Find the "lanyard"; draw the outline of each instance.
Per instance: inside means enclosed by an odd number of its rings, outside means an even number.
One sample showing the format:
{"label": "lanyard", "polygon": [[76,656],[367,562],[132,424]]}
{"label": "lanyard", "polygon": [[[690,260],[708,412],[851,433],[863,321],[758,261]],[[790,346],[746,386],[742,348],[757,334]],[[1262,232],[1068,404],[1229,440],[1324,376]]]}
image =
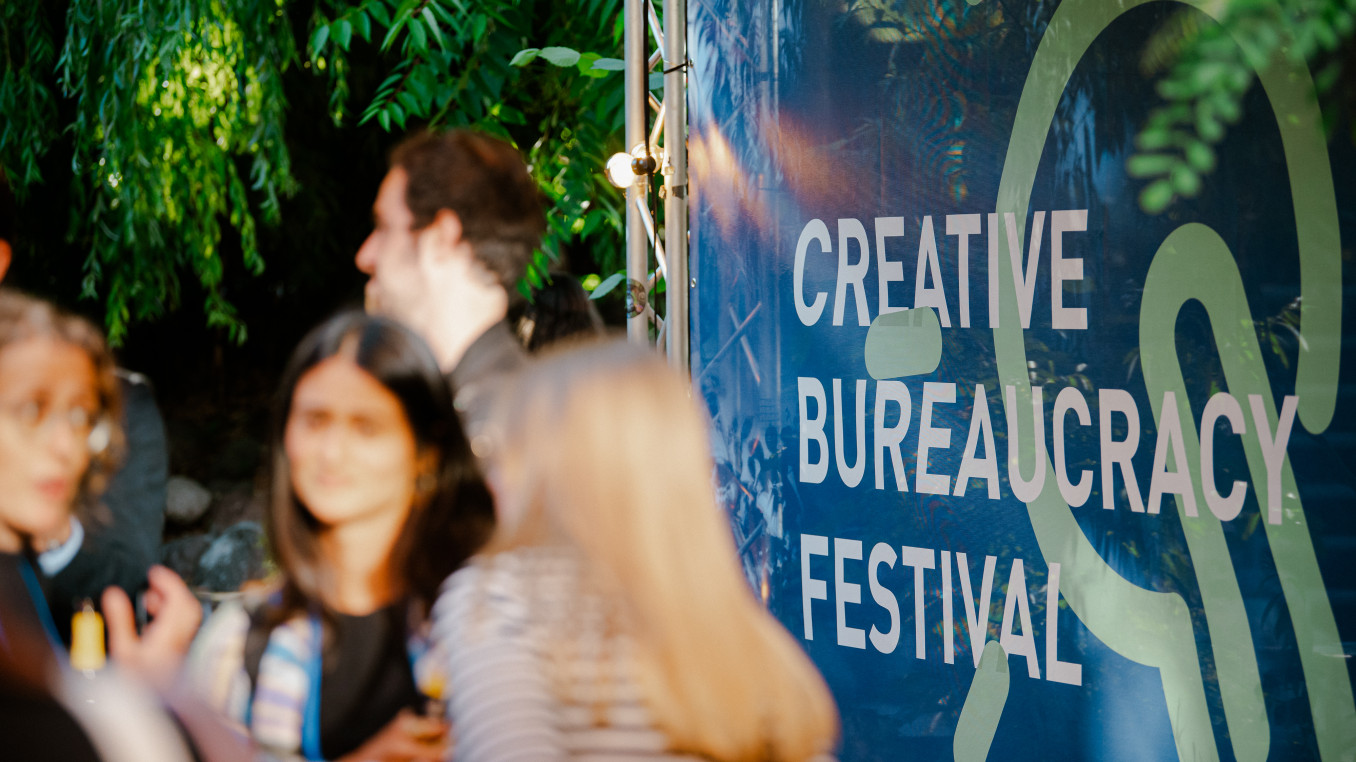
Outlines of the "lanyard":
{"label": "lanyard", "polygon": [[50,643],[56,653],[65,656],[66,652],[59,635],[36,574],[26,558],[20,558],[19,563],[20,573],[27,589],[28,594]]}
{"label": "lanyard", "polygon": [[[320,712],[321,686],[323,671],[323,627],[319,616],[313,611],[307,619],[311,633],[311,654],[307,662],[308,690],[302,720],[302,755],[309,760],[323,760],[320,738]],[[411,671],[415,678],[417,687],[418,681],[415,666],[417,659],[426,649],[410,645],[410,638],[405,637],[406,649]]]}
{"label": "lanyard", "polygon": [[323,649],[323,631],[319,616],[313,612],[309,617],[312,645],[310,658],[307,665],[309,682],[302,724],[302,753],[309,760],[323,760],[320,743],[320,707]]}

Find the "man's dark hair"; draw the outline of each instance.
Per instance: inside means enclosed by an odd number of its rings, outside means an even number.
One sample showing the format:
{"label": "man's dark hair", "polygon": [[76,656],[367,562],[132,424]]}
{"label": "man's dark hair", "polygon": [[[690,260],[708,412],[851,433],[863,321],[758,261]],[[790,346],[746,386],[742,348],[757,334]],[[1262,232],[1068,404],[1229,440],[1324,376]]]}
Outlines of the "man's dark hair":
{"label": "man's dark hair", "polygon": [[390,166],[404,170],[408,178],[405,202],[412,213],[416,230],[431,225],[441,209],[451,210],[460,218],[463,238],[470,244],[477,258],[512,295],[546,229],[540,194],[518,151],[502,140],[464,129],[444,133],[419,133],[403,141],[392,153]]}
{"label": "man's dark hair", "polygon": [[9,242],[12,246],[15,242],[15,227],[17,215],[17,203],[4,170],[0,167],[0,239]]}
{"label": "man's dark hair", "polygon": [[559,342],[570,340],[580,341],[604,335],[604,324],[588,293],[574,277],[565,273],[556,272],[551,274],[541,288],[533,290],[532,302],[526,306],[518,328],[520,338],[528,351],[535,353]]}

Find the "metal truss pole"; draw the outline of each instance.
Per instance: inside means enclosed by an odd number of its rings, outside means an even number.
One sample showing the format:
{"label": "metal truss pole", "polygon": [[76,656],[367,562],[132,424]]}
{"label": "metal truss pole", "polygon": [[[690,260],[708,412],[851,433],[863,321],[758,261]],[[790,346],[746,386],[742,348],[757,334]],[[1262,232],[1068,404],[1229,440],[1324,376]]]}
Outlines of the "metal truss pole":
{"label": "metal truss pole", "polygon": [[[626,188],[626,255],[628,322],[628,340],[650,344],[650,323],[658,325],[658,340],[674,367],[687,370],[689,353],[688,182],[686,146],[686,0],[664,0],[664,29],[653,5],[642,0],[624,0],[625,144],[637,176]],[[657,170],[663,173],[664,236],[661,242],[658,221],[651,216],[651,173]],[[664,99],[662,104],[649,93],[649,71],[663,59]],[[650,303],[651,292],[660,276],[666,279],[665,319],[661,320]],[[646,26],[656,39],[658,49],[652,57],[646,57]],[[658,113],[653,129],[647,133],[648,111],[652,106]],[[654,247],[656,270],[651,274],[649,252]]]}
{"label": "metal truss pole", "polygon": [[687,371],[689,362],[688,182],[686,144],[687,130],[686,87],[687,70],[686,29],[686,0],[664,0],[664,54],[665,66],[664,85],[665,185],[665,248],[668,268],[666,294],[667,355],[670,363],[676,368]]}
{"label": "metal truss pole", "polygon": [[[633,342],[649,343],[649,321],[645,309],[648,302],[648,243],[641,210],[647,206],[649,179],[642,176],[626,188],[626,257],[628,318],[627,323],[628,339]],[[644,53],[646,27],[643,0],[624,0],[625,124],[625,150],[629,151],[646,140],[646,116],[648,88],[648,68]]]}

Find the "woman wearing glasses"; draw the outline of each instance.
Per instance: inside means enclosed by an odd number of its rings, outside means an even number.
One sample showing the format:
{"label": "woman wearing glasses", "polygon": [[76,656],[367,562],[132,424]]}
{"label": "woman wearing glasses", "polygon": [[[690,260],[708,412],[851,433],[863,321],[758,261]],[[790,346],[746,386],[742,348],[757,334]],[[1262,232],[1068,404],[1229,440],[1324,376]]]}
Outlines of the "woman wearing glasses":
{"label": "woman wearing glasses", "polygon": [[[65,544],[72,527],[71,516],[92,509],[123,444],[115,421],[120,404],[113,361],[99,332],[85,320],[60,312],[50,304],[0,288],[0,738],[4,738],[5,754],[21,759],[119,759],[116,739],[97,732],[101,703],[77,698],[81,678],[72,677],[44,595],[36,555],[48,546]],[[185,644],[201,618],[192,596],[173,573],[162,568],[153,571],[147,607],[154,615],[172,601],[174,611],[146,628],[144,641],[153,648]],[[167,720],[138,700],[134,687],[119,694],[121,733],[139,742],[147,759],[184,758],[182,742]]]}
{"label": "woman wearing glasses", "polygon": [[0,551],[15,555],[44,549],[48,544],[63,542],[69,534],[72,509],[90,509],[122,444],[119,430],[107,422],[116,416],[119,402],[114,366],[97,331],[82,319],[62,314],[48,304],[8,291],[0,292],[0,465]]}

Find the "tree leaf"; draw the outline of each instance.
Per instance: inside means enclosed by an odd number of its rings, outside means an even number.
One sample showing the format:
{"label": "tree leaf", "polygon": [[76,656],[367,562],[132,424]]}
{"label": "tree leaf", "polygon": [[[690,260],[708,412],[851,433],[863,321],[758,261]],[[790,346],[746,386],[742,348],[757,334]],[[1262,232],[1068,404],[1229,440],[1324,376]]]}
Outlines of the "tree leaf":
{"label": "tree leaf", "polygon": [[432,11],[427,5],[422,10],[421,14],[429,29],[440,47],[445,45],[442,33],[437,20]]}
{"label": "tree leaf", "polygon": [[570,48],[560,47],[547,47],[541,49],[539,54],[542,58],[555,65],[560,67],[567,68],[575,66],[578,62],[581,56],[579,52]]}
{"label": "tree leaf", "polygon": [[582,54],[579,61],[577,62],[576,67],[583,76],[594,78],[606,77],[608,72],[602,70],[594,70],[593,63],[600,59],[600,55],[596,53],[590,52]]}
{"label": "tree leaf", "polygon": [[[419,24],[411,24],[412,16],[414,10],[421,0],[402,0],[394,12],[388,33],[382,45],[382,50],[386,50],[398,36],[401,29],[408,27],[412,37],[417,29],[422,32]],[[422,49],[427,46],[421,44],[418,48]],[[409,47],[407,43],[406,50]]]}
{"label": "tree leaf", "polygon": [[388,50],[392,44],[398,37],[399,32],[405,23],[403,18],[389,27],[386,35],[383,39],[380,49],[384,51]]}
{"label": "tree leaf", "polygon": [[313,54],[319,55],[330,35],[330,29],[329,25],[318,25],[314,31],[311,38],[310,44]]}
{"label": "tree leaf", "polygon": [[608,71],[623,71],[625,67],[625,63],[623,59],[609,58],[603,58],[599,57],[592,65],[593,69]]}
{"label": "tree leaf", "polygon": [[332,34],[337,44],[344,50],[348,50],[351,39],[353,28],[352,23],[346,19],[340,19],[332,25],[333,29]]}
{"label": "tree leaf", "polygon": [[526,116],[519,109],[507,104],[502,104],[497,110],[495,115],[498,120],[506,124],[513,124],[522,125],[527,124]]}
{"label": "tree leaf", "polygon": [[[457,26],[457,18],[449,9],[440,3],[432,3],[431,6],[436,14],[441,17],[444,23],[455,29]],[[460,12],[465,13],[465,9],[458,1],[457,7]]]}
{"label": "tree leaf", "polygon": [[379,22],[383,26],[388,28],[391,24],[391,18],[384,0],[372,0],[365,6],[373,19]]}
{"label": "tree leaf", "polygon": [[595,300],[604,296],[610,292],[620,283],[625,279],[625,272],[617,272],[600,282],[592,291],[590,295],[590,300]]}
{"label": "tree leaf", "polygon": [[407,55],[411,52],[418,53],[427,51],[428,47],[427,33],[423,24],[417,23],[409,23],[407,27],[409,34],[406,47]]}
{"label": "tree leaf", "polygon": [[540,48],[526,48],[515,54],[508,64],[511,66],[520,67],[528,64],[537,58],[540,52]]}
{"label": "tree leaf", "polygon": [[1339,41],[1337,36],[1333,29],[1326,24],[1322,17],[1316,16],[1311,19],[1311,26],[1318,42],[1324,50],[1330,52],[1336,49]]}

